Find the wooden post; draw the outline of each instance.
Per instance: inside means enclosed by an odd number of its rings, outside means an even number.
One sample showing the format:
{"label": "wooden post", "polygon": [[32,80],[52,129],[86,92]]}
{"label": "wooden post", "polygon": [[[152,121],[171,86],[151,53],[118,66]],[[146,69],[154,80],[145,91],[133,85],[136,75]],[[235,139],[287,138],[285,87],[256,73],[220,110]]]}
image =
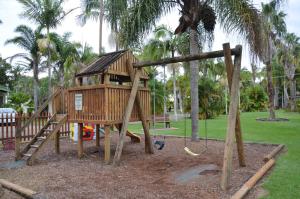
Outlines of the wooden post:
{"label": "wooden post", "polygon": [[[140,119],[141,119],[144,132],[145,138],[145,152],[151,154],[155,153],[154,152],[151,138],[149,129],[149,125],[145,116],[144,109],[143,109],[139,95],[136,95],[136,103],[138,108],[138,112]],[[127,66],[132,83],[134,80],[134,72],[132,64],[132,60],[130,59],[128,60],[127,61]]]}
{"label": "wooden post", "polygon": [[104,75],[104,84],[109,84],[110,82],[110,75],[106,73]]}
{"label": "wooden post", "polygon": [[104,160],[105,158],[105,163],[107,163],[107,165],[110,161],[110,155],[111,157],[110,152],[110,127],[109,125],[105,125],[104,127],[105,135],[104,145],[105,151]]}
{"label": "wooden post", "polygon": [[140,69],[136,71],[135,77],[133,83],[132,88],[125,112],[123,117],[122,128],[120,134],[119,142],[117,146],[113,162],[113,165],[118,165],[121,157],[124,142],[124,138],[125,138],[128,126],[134,103],[136,97],[140,79],[141,70]]}
{"label": "wooden post", "polygon": [[83,156],[83,123],[79,123],[78,126],[78,158],[82,158]]}
{"label": "wooden post", "polygon": [[77,79],[76,77],[76,85],[78,86],[82,86],[83,82],[83,78],[82,77],[78,77]]}
{"label": "wooden post", "polygon": [[257,171],[257,173],[250,178],[231,198],[232,199],[240,199],[244,198],[244,197],[255,185],[272,167],[275,163],[275,160],[273,159],[271,159]]}
{"label": "wooden post", "polygon": [[227,124],[227,131],[225,144],[224,155],[222,174],[221,183],[221,188],[224,190],[228,189],[229,185],[230,177],[232,170],[233,148],[234,142],[235,130],[237,114],[239,98],[238,96],[240,75],[240,71],[241,65],[235,65],[233,73],[232,82],[230,94],[230,102],[228,119]]}
{"label": "wooden post", "polygon": [[20,160],[22,156],[21,155],[21,147],[20,149],[21,141],[21,123],[22,115],[18,114],[17,115],[16,120],[15,137],[15,160]]}
{"label": "wooden post", "polygon": [[[6,189],[14,192],[24,197],[25,198],[30,198],[30,199],[34,198],[34,196],[38,193],[34,191],[21,186],[10,182],[6,180],[2,179],[0,179],[0,188],[2,187]],[[1,194],[0,196],[1,198]]]}
{"label": "wooden post", "polygon": [[56,154],[59,154],[60,152],[60,132],[59,130],[56,134],[55,132],[55,150]]}
{"label": "wooden post", "polygon": [[[231,55],[230,43],[226,43],[224,44],[223,45],[224,55],[226,67],[228,83],[229,91],[231,91],[232,80],[233,72],[234,67],[236,67],[238,66],[236,65],[241,65],[241,59],[242,47],[237,45],[236,50],[237,48],[240,53],[241,54],[236,55],[234,61],[234,65],[233,67],[233,65]],[[240,118],[239,107],[238,109],[236,119],[235,134],[237,146],[238,155],[239,159],[239,165],[242,167],[246,166],[244,152],[243,142],[241,129]]]}
{"label": "wooden post", "polygon": [[100,146],[100,130],[99,132],[100,125],[98,124],[96,124],[96,147],[99,148]]}

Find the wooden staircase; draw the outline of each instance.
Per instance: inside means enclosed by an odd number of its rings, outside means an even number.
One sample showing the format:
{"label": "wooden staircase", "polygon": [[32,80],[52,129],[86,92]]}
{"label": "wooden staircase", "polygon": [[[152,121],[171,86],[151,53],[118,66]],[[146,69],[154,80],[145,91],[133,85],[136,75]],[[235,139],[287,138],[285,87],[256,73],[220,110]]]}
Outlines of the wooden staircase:
{"label": "wooden staircase", "polygon": [[47,122],[42,128],[33,138],[24,148],[21,152],[21,157],[25,159],[26,159],[28,165],[32,165],[37,154],[43,146],[45,143],[49,141],[51,137],[58,133],[61,128],[67,120],[67,115],[65,114],[54,114]]}

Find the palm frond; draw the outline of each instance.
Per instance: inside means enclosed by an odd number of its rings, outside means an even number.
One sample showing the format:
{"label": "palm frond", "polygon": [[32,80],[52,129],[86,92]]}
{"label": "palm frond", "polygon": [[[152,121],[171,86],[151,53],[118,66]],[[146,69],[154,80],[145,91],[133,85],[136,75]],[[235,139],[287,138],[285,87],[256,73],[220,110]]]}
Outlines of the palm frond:
{"label": "palm frond", "polygon": [[238,32],[241,35],[245,37],[252,53],[262,58],[263,53],[262,51],[263,47],[261,42],[263,37],[261,29],[262,25],[262,19],[261,15],[259,11],[253,4],[251,0],[215,0],[210,2],[213,6],[217,15],[218,20],[223,28],[228,33]]}

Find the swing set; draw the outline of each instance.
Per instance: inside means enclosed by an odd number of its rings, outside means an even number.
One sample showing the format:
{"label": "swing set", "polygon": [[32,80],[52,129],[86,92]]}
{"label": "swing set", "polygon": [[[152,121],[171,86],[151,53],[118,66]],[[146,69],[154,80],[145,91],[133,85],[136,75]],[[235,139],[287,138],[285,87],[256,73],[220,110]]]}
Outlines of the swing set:
{"label": "swing set", "polygon": [[[233,153],[234,143],[234,139],[236,139],[237,148],[239,161],[239,166],[245,166],[245,161],[243,144],[242,135],[240,124],[240,118],[238,108],[238,98],[240,78],[241,63],[242,53],[242,46],[239,45],[232,49],[231,50],[230,45],[230,43],[223,44],[223,50],[210,52],[187,56],[177,57],[168,58],[156,61],[149,61],[132,63],[132,68],[139,69],[146,67],[158,65],[163,65],[172,63],[185,62],[196,60],[217,58],[224,57],[226,68],[227,73],[227,77],[230,93],[230,102],[227,126],[226,138],[224,152],[223,165],[221,183],[221,187],[224,191],[229,188],[230,177],[232,170]],[[126,113],[123,120],[123,127],[120,133],[121,136],[118,143],[114,159],[114,165],[119,163],[123,147],[124,140],[124,136],[128,125],[129,119],[128,117],[132,110],[132,105],[134,102],[138,88],[134,83],[137,81],[132,81],[134,82],[132,87],[131,96],[126,109]],[[186,146],[184,149],[187,153],[193,156],[198,156],[202,153],[194,153]],[[132,72],[130,75],[132,80],[136,80],[136,78],[139,78],[139,71],[137,70],[135,74]],[[147,143],[149,144],[149,138],[146,139]],[[234,61],[232,60],[232,56],[234,56]]]}

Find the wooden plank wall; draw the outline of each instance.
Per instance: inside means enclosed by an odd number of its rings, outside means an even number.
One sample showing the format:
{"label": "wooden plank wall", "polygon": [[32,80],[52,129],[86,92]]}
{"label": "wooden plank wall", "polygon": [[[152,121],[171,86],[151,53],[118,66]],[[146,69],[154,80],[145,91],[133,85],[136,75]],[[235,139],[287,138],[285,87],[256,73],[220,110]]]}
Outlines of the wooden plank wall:
{"label": "wooden plank wall", "polygon": [[[130,86],[103,85],[102,85],[93,86],[79,87],[75,89],[69,89],[68,105],[68,113],[70,122],[89,122],[103,124],[111,124],[118,123],[122,122],[122,120],[130,94],[131,88]],[[141,99],[142,104],[147,118],[150,119],[150,90],[146,88],[138,88],[140,89],[138,93]],[[75,111],[75,94],[80,93],[83,95],[83,111]],[[139,121],[138,113],[136,104],[135,103],[130,120],[131,121]],[[107,118],[105,118],[105,99],[108,99],[107,103],[108,113]],[[107,89],[107,98],[105,98],[105,86]]]}
{"label": "wooden plank wall", "polygon": [[[127,67],[126,64],[127,59],[131,58],[132,57],[134,63],[139,61],[138,60],[134,55],[133,55],[131,51],[126,51],[121,57],[112,64],[110,65],[109,69],[109,73],[114,74],[121,74],[127,76],[129,76],[129,72]],[[146,71],[143,68],[141,76],[142,80],[144,78],[148,79],[148,75]]]}

